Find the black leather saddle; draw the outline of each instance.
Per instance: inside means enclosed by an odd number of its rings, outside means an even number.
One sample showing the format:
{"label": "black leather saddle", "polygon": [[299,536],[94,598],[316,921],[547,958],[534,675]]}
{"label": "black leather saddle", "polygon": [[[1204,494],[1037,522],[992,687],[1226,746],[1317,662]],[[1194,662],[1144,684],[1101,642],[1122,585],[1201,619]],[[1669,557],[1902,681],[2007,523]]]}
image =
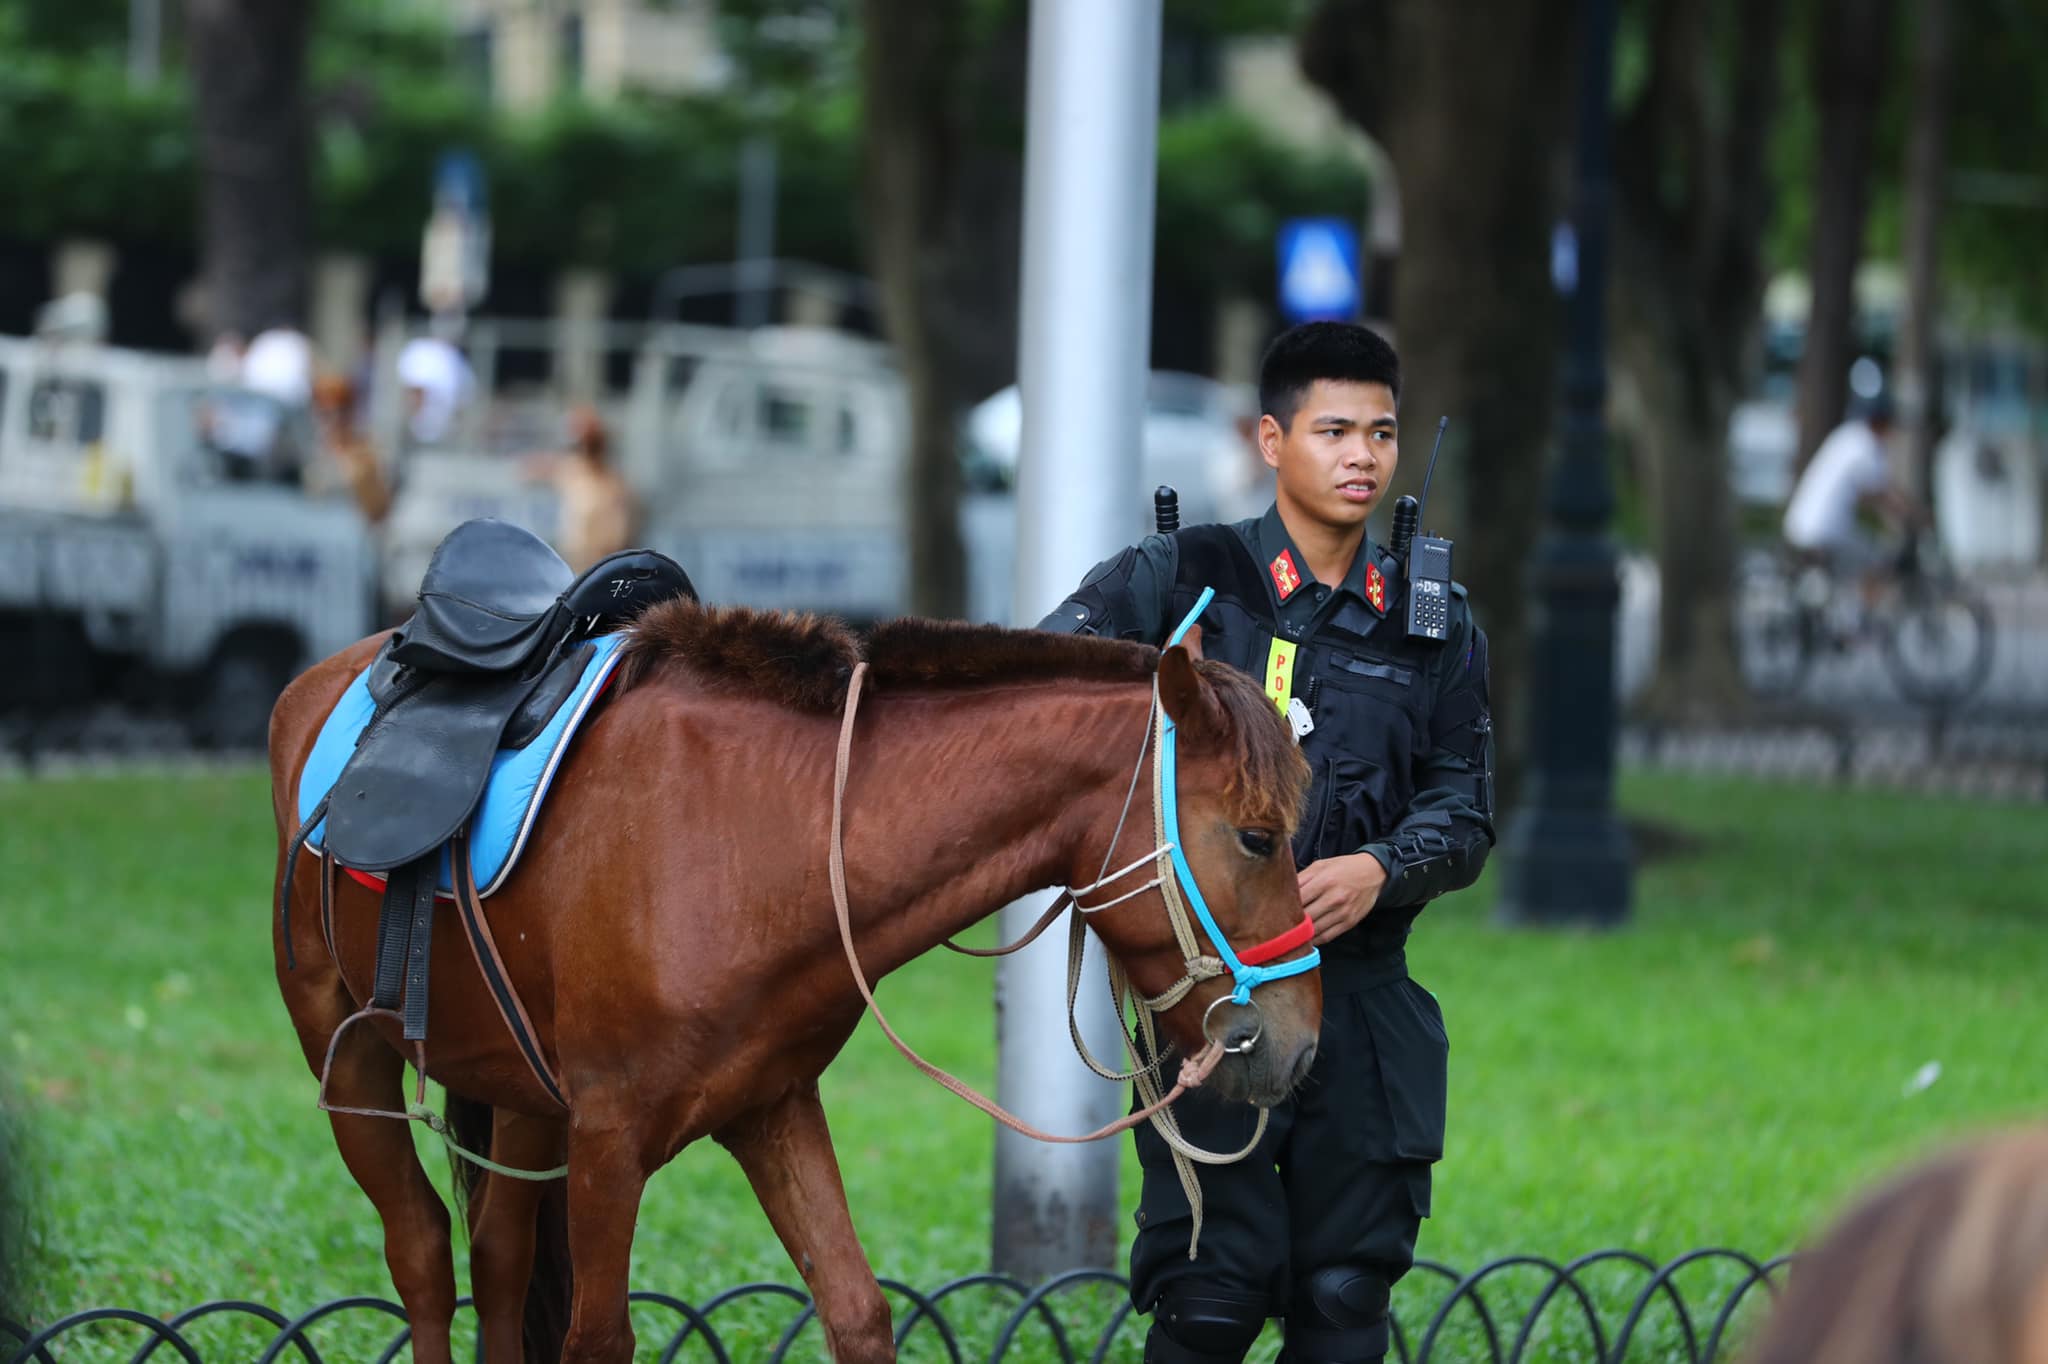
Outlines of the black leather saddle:
{"label": "black leather saddle", "polygon": [[[436,549],[422,582],[417,612],[388,641],[372,664],[369,687],[376,709],[329,793],[295,835],[280,896],[280,915],[288,914],[291,868],[310,831],[325,818],[322,852],[340,866],[387,874],[372,1007],[396,1009],[402,996],[404,1037],[423,1041],[426,1032],[428,948],[442,849],[455,839],[457,901],[462,902],[468,854],[460,838],[483,795],[497,750],[521,746],[538,733],[574,689],[588,660],[590,638],[617,628],[657,601],[697,596],[685,572],[669,558],[646,549],[618,552],[577,577],[544,541],[511,523],[481,518],[457,526]],[[501,996],[501,1009],[530,1059],[538,1056],[514,997]],[[543,1063],[535,1073],[560,1098]],[[465,915],[476,914],[472,887]]]}
{"label": "black leather saddle", "polygon": [[495,752],[537,734],[575,685],[586,659],[580,643],[629,620],[650,604],[696,593],[684,571],[668,557],[645,549],[619,552],[577,577],[544,540],[508,522],[479,518],[456,527],[437,548],[423,579],[416,614],[393,635],[373,665],[369,688],[378,708],[334,786],[323,843],[343,865],[369,871],[385,871],[437,850],[464,824],[481,798]]}

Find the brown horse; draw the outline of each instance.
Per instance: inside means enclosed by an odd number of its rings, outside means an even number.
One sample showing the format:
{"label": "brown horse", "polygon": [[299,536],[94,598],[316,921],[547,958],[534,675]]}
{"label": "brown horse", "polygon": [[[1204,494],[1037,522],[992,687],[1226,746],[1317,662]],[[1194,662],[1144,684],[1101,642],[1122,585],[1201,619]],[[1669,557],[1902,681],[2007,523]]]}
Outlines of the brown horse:
{"label": "brown horse", "polygon": [[[1283,722],[1251,678],[1199,657],[1199,637],[1162,653],[1140,645],[908,620],[882,626],[862,645],[833,622],[674,602],[640,616],[607,699],[576,740],[519,870],[486,905],[508,968],[569,1104],[552,1102],[514,1046],[450,913],[438,915],[427,1068],[502,1164],[539,1170],[567,1161],[567,1179],[536,1184],[468,1170],[473,1289],[487,1357],[619,1361],[633,1357],[626,1282],[637,1210],[647,1178],[691,1142],[710,1134],[735,1155],[812,1296],[836,1361],[894,1360],[890,1312],[852,1226],[816,1082],[863,1014],[828,892],[828,848],[839,725],[853,665],[868,662],[845,794],[846,878],[860,963],[877,978],[1037,887],[1081,884],[1154,848],[1149,785],[1119,823],[1155,692],[1180,733],[1179,805],[1183,851],[1224,935],[1239,946],[1274,938],[1303,921],[1288,845],[1308,774]],[[401,1122],[335,1113],[330,1116],[341,1156],[384,1220],[387,1264],[412,1326],[415,1359],[448,1361],[455,1290],[449,1219]],[[289,932],[274,926],[278,980],[309,1063],[318,1073],[338,1026],[368,998],[379,909],[375,891],[335,877],[332,954],[320,927],[318,862],[302,853]],[[1320,1023],[1321,983],[1313,970],[1258,987],[1264,1032],[1248,1051],[1227,1057],[1208,1081],[1223,1096],[1271,1106],[1306,1074]],[[288,688],[271,717],[270,750],[282,879],[299,775],[328,710],[379,647],[379,636],[317,664]],[[1158,890],[1093,915],[1093,928],[1142,992],[1162,992],[1185,970]],[[388,1109],[400,1102],[406,1054],[388,1017],[348,1030],[333,1051],[328,1098],[336,1105]],[[1208,980],[1160,1017],[1164,1034],[1184,1056],[1203,1048],[1203,1010],[1232,987],[1228,978]]]}

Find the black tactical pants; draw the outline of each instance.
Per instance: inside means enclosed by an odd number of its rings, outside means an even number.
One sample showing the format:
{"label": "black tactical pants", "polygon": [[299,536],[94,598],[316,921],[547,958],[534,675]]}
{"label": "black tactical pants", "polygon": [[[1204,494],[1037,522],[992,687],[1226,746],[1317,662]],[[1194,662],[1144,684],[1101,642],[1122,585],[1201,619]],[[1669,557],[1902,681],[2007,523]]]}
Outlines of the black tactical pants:
{"label": "black tactical pants", "polygon": [[[1412,1264],[1419,1223],[1430,1208],[1430,1165],[1442,1155],[1445,1125],[1447,1038],[1437,1001],[1409,978],[1399,953],[1370,962],[1326,960],[1324,1017],[1315,1065],[1293,1101],[1273,1110],[1258,1150],[1237,1165],[1197,1165],[1205,1207],[1197,1259],[1187,1258],[1191,1213],[1165,1144],[1149,1123],[1135,1131],[1144,1176],[1131,1259],[1132,1298],[1139,1311],[1153,1312],[1167,1292],[1246,1302],[1251,1315],[1286,1317],[1289,1347],[1282,1361],[1371,1361],[1386,1350],[1386,1295]],[[1199,1091],[1176,1106],[1182,1130],[1194,1144],[1226,1153],[1243,1147],[1256,1121],[1252,1109],[1216,1102]],[[1315,1290],[1332,1282],[1333,1270],[1352,1312],[1318,1310]]]}

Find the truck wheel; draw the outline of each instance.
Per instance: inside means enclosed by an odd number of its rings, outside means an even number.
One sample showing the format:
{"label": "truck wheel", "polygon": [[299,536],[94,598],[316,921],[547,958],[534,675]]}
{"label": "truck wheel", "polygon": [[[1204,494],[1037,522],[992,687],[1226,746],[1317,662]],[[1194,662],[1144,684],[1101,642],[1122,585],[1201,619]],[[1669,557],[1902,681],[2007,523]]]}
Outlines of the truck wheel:
{"label": "truck wheel", "polygon": [[262,751],[267,745],[269,717],[276,700],[293,676],[290,662],[280,657],[276,651],[246,646],[230,647],[216,660],[202,682],[199,699],[192,714],[190,727],[194,741],[205,748],[226,751]]}

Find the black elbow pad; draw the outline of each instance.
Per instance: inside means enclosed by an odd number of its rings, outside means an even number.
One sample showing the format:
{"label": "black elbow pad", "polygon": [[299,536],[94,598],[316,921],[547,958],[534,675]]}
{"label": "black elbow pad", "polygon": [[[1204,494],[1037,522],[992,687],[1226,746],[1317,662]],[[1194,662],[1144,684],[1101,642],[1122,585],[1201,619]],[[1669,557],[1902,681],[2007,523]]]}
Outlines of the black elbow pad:
{"label": "black elbow pad", "polygon": [[1389,844],[1394,863],[1382,895],[1397,902],[1420,904],[1475,882],[1490,852],[1491,839],[1487,832],[1457,828],[1425,826],[1408,830]]}
{"label": "black elbow pad", "polygon": [[1414,860],[1400,860],[1393,880],[1394,891],[1403,902],[1424,903],[1476,881],[1491,848],[1484,839],[1477,839],[1469,846],[1462,848],[1445,847]]}
{"label": "black elbow pad", "polygon": [[1091,609],[1091,604],[1078,592],[1062,603],[1038,623],[1037,629],[1050,632],[1074,634],[1098,634],[1102,613]]}
{"label": "black elbow pad", "polygon": [[1060,633],[1094,635],[1117,639],[1134,630],[1135,603],[1128,584],[1139,552],[1133,546],[1098,565],[1089,573],[1077,590],[1039,623],[1038,629]]}

